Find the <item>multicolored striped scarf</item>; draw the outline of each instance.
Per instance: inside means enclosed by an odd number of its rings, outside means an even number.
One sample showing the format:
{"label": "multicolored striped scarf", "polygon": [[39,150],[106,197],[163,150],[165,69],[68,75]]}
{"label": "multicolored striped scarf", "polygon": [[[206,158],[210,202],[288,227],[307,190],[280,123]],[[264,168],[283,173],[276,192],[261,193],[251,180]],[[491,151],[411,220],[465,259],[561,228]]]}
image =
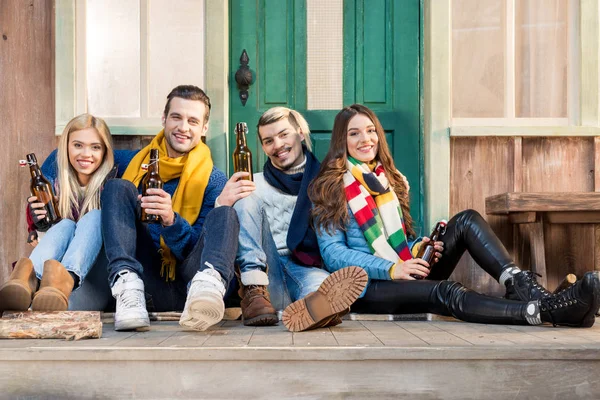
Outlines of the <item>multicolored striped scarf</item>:
{"label": "multicolored striped scarf", "polygon": [[399,201],[386,176],[383,166],[378,162],[369,164],[365,164],[349,156],[347,163],[348,169],[343,177],[347,202],[369,245],[373,254],[397,264],[398,260],[405,261],[413,258],[408,245],[403,216]]}

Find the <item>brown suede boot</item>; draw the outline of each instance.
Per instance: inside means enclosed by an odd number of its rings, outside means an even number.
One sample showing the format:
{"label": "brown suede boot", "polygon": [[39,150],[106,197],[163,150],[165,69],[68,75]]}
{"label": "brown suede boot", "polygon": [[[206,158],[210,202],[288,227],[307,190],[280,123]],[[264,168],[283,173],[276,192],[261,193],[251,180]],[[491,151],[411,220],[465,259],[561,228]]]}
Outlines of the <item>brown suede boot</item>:
{"label": "brown suede boot", "polygon": [[[282,318],[284,324],[291,332],[298,332],[331,325],[332,322],[340,322],[341,318],[337,320],[333,318],[336,314],[345,312],[358,298],[366,286],[368,281],[367,273],[360,267],[351,266],[336,271],[327,277],[316,291],[292,303],[284,310]],[[326,319],[330,320],[323,323]]]}
{"label": "brown suede boot", "polygon": [[242,315],[242,320],[245,326],[267,326],[276,325],[278,322],[278,318],[276,310],[272,306],[266,286],[255,285],[241,287],[242,297],[241,303]]}
{"label": "brown suede boot", "polygon": [[74,285],[74,281],[69,273],[61,263],[55,260],[47,260],[44,264],[44,268],[39,290],[35,294],[31,305],[33,311],[65,311],[68,307],[68,300]]}
{"label": "brown suede boot", "polygon": [[38,282],[31,260],[28,258],[21,258],[17,263],[10,276],[8,281],[3,284],[0,288],[0,314],[5,311],[26,311],[29,307],[31,303],[33,294],[37,290]]}

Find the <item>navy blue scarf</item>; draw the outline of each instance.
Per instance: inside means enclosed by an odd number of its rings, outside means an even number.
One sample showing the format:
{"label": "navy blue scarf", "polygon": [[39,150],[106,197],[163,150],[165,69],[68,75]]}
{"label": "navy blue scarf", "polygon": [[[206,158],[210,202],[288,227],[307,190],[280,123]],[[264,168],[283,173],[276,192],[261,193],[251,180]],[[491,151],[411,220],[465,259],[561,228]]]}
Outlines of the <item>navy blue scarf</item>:
{"label": "navy blue scarf", "polygon": [[310,224],[310,212],[312,204],[308,196],[308,185],[317,175],[320,168],[320,164],[316,157],[303,145],[304,153],[306,157],[306,165],[303,173],[291,174],[287,174],[273,166],[269,158],[265,164],[264,169],[264,176],[267,182],[272,186],[288,194],[297,196],[297,200],[291,220],[286,241],[287,247],[291,250],[294,257],[304,265],[317,266],[321,266],[321,258],[316,235]]}

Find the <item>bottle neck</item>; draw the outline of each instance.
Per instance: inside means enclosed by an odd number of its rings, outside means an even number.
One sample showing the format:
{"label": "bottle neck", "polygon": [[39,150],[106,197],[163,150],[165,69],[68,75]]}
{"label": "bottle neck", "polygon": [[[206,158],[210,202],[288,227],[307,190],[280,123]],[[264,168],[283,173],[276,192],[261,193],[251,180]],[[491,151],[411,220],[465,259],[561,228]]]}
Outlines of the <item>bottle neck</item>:
{"label": "bottle neck", "polygon": [[238,132],[237,135],[237,143],[238,147],[245,147],[247,146],[246,141],[246,136],[244,132]]}
{"label": "bottle neck", "polygon": [[42,175],[41,171],[38,165],[36,164],[32,164],[34,165],[30,165],[30,170],[31,176],[32,178],[36,178]]}

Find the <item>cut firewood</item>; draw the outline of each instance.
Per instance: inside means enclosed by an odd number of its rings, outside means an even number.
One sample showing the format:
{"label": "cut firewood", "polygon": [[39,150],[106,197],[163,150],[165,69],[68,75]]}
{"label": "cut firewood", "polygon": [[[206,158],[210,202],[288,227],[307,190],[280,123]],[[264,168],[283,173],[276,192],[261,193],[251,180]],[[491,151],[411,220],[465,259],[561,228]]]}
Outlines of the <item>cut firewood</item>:
{"label": "cut firewood", "polygon": [[575,283],[577,279],[576,275],[572,274],[567,274],[564,279],[560,282],[556,289],[552,293],[556,294],[565,289],[569,287]]}
{"label": "cut firewood", "polygon": [[13,339],[17,338],[26,339],[56,339],[75,340],[93,338],[100,338],[102,334],[102,323],[100,317],[100,312],[80,311],[33,312],[28,310],[27,312],[4,312],[0,321],[0,339]]}

